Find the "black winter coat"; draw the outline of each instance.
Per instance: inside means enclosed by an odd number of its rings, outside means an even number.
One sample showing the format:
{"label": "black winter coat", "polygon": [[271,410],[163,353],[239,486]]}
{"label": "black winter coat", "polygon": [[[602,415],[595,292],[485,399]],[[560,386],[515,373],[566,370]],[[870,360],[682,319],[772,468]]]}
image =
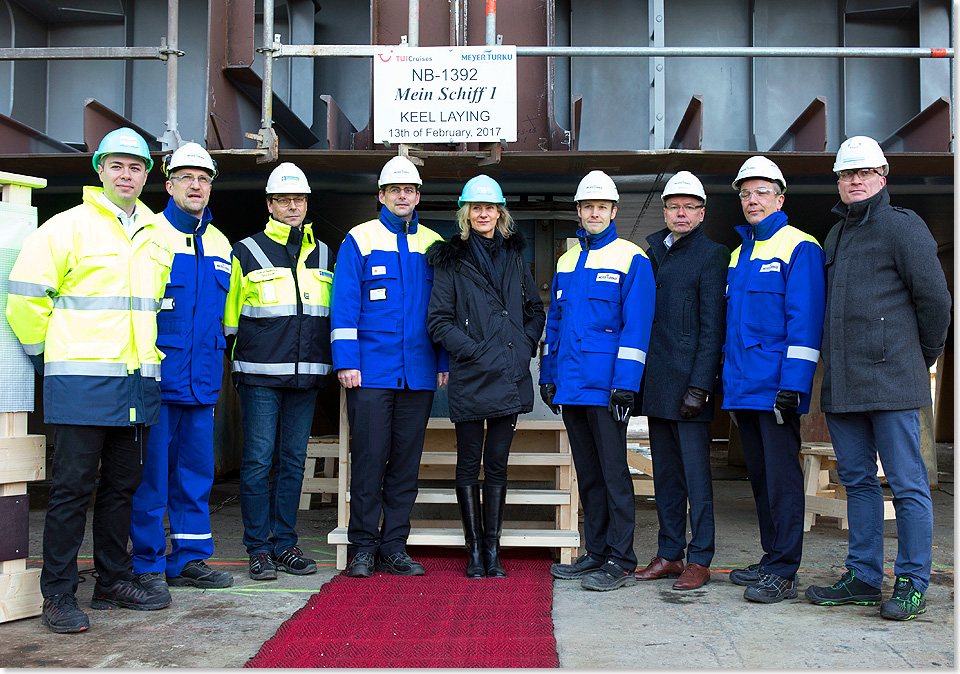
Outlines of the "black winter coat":
{"label": "black winter coat", "polygon": [[[427,251],[427,258],[434,269],[434,280],[428,311],[428,330],[432,339],[443,346],[450,354],[449,413],[451,421],[456,422],[491,418],[532,411],[533,405],[533,389],[530,371],[530,360],[535,353],[545,322],[543,304],[529,270],[521,255],[525,242],[518,232],[504,240],[501,255],[506,255],[503,283],[503,300],[472,262],[469,243],[456,234],[450,240],[434,242]],[[531,316],[524,315],[524,292]],[[523,276],[525,292],[521,287],[521,272]]]}
{"label": "black winter coat", "polygon": [[917,409],[931,404],[928,369],[942,352],[950,320],[951,298],[937,254],[937,245],[924,221],[913,211],[892,206],[885,186],[877,194],[848,206],[840,202],[832,211],[842,218],[828,233],[824,246],[827,276],[826,313],[821,349],[825,365],[820,404],[822,411],[833,413]]}
{"label": "black winter coat", "polygon": [[656,309],[645,366],[641,411],[643,415],[678,421],[710,422],[713,418],[714,403],[711,396],[699,415],[684,421],[679,415],[682,398],[688,387],[696,387],[710,392],[714,391],[725,332],[726,307],[724,302],[726,279],[730,258],[729,249],[704,236],[702,225],[676,241],[668,250],[663,242],[670,230],[665,228],[647,237],[650,247],[647,252],[652,265],[656,284]]}

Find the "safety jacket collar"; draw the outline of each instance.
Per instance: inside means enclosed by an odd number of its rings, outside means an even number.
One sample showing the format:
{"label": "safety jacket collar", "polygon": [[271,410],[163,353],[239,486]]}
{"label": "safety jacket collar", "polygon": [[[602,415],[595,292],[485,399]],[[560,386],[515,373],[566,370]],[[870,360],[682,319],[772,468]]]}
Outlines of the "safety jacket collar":
{"label": "safety jacket collar", "polygon": [[[82,197],[83,203],[96,209],[99,213],[112,220],[117,221],[116,216],[111,212],[100,202],[98,197],[103,191],[103,187],[83,186]],[[151,215],[150,209],[138,199],[136,202],[136,213],[138,213],[138,218]]]}
{"label": "safety jacket collar", "polygon": [[845,225],[858,225],[868,220],[871,214],[890,205],[890,199],[885,185],[879,192],[866,199],[852,203],[849,206],[841,201],[837,203],[831,211],[846,221]]}
{"label": "safety jacket collar", "polygon": [[582,250],[590,250],[602,248],[617,239],[617,232],[615,223],[612,219],[609,226],[601,232],[596,234],[588,234],[584,228],[578,229],[576,234],[580,242]]}
{"label": "safety jacket collar", "polygon": [[[284,223],[276,221],[271,216],[268,220],[265,230],[265,234],[274,241],[286,247],[291,234],[292,227]],[[309,245],[313,244],[312,222],[305,220],[302,225],[303,238],[303,242]]]}
{"label": "safety jacket collar", "polygon": [[417,212],[414,210],[413,216],[409,223],[402,218],[395,215],[389,211],[386,206],[382,206],[379,217],[380,222],[390,231],[398,234],[405,231],[410,234],[415,234],[417,230],[418,220]]}
{"label": "safety jacket collar", "polygon": [[171,196],[163,214],[170,224],[174,226],[177,230],[186,234],[194,234],[202,236],[208,224],[213,220],[209,208],[205,208],[199,219],[181,209]]}
{"label": "safety jacket collar", "polygon": [[760,241],[769,239],[781,229],[789,223],[786,214],[781,211],[777,211],[755,225],[746,224],[735,226],[736,231],[742,236],[745,241]]}

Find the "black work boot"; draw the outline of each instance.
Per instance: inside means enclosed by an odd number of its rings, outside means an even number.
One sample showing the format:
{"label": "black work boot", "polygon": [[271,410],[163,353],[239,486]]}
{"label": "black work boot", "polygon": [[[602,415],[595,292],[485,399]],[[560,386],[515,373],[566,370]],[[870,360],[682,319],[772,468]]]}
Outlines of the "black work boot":
{"label": "black work boot", "polygon": [[485,484],[483,488],[483,562],[487,577],[506,577],[507,573],[502,565],[499,557],[500,551],[500,541],[507,486],[491,486]]}
{"label": "black work boot", "polygon": [[456,495],[460,510],[467,554],[466,577],[471,578],[482,578],[486,576],[484,565],[481,559],[481,550],[483,535],[480,506],[480,490],[479,483],[464,487],[456,487]]}

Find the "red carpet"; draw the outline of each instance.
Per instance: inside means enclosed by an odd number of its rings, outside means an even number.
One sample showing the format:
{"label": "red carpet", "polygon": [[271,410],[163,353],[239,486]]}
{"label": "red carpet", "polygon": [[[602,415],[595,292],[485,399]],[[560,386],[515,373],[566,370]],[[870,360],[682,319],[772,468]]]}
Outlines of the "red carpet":
{"label": "red carpet", "polygon": [[509,576],[504,579],[468,579],[463,575],[466,559],[463,549],[411,548],[411,555],[426,566],[425,577],[398,577],[378,572],[369,579],[349,578],[340,573],[282,625],[245,667],[284,667],[449,668],[482,667],[486,668],[559,667],[551,617],[552,579],[549,573],[550,560],[545,551],[507,549],[501,558]]}

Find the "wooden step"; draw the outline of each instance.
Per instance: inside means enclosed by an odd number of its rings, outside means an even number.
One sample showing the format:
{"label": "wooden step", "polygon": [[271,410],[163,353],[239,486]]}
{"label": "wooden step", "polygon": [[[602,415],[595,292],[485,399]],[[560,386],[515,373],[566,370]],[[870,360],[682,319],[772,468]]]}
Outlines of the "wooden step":
{"label": "wooden step", "polygon": [[[575,548],[580,546],[579,532],[544,529],[503,529],[501,536],[501,547],[548,547]],[[411,529],[407,542],[409,546],[422,545],[434,545],[463,546],[464,542],[462,528],[418,528]],[[348,545],[347,527],[337,527],[328,534],[328,544],[339,545]]]}
{"label": "wooden step", "polygon": [[[506,504],[545,505],[571,505],[571,495],[569,490],[531,489],[507,489]],[[456,494],[454,488],[420,488],[417,496],[416,503],[443,504],[450,504],[457,503]],[[346,501],[350,501],[350,494],[346,493]]]}
{"label": "wooden step", "polygon": [[338,458],[339,454],[339,445],[335,442],[312,440],[308,442],[306,458]]}
{"label": "wooden step", "polygon": [[[539,452],[510,452],[508,459],[508,465],[525,466],[552,466],[556,467],[572,465],[572,455],[563,453]],[[426,451],[422,453],[421,466],[456,465],[457,461],[457,452]]]}
{"label": "wooden step", "polygon": [[[565,425],[561,419],[529,419],[521,418],[517,420],[516,431],[566,431]],[[455,430],[455,424],[447,418],[431,417],[428,422],[427,429],[432,430]]]}
{"label": "wooden step", "polygon": [[337,493],[339,488],[338,478],[334,477],[330,478],[316,477],[311,478],[304,478],[301,489],[301,493],[311,494],[316,493]]}

